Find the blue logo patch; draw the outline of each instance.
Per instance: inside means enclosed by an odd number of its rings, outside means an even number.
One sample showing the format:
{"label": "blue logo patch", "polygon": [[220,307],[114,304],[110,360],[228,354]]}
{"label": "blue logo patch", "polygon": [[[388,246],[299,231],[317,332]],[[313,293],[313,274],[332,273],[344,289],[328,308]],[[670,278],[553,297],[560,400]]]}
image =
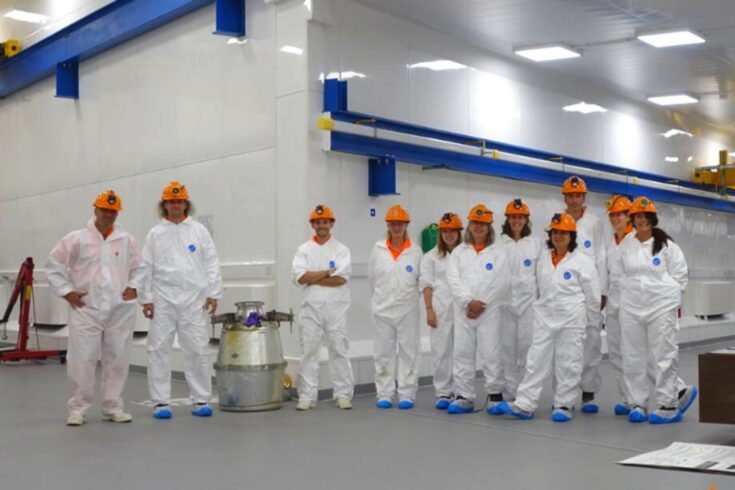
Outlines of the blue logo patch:
{"label": "blue logo patch", "polygon": [[190,244],[188,247],[188,250],[192,253],[196,252],[197,249],[195,245],[194,244]]}
{"label": "blue logo patch", "polygon": [[329,269],[335,268],[336,265],[334,261],[329,261],[328,267],[331,268]]}
{"label": "blue logo patch", "polygon": [[587,248],[591,248],[592,244],[593,243],[589,240],[586,240],[584,243],[584,247]]}
{"label": "blue logo patch", "polygon": [[532,260],[530,259],[525,259],[523,263],[525,267],[530,267],[532,264]]}
{"label": "blue logo patch", "polygon": [[658,257],[654,257],[652,261],[653,265],[655,266],[659,266],[661,263],[661,259]]}
{"label": "blue logo patch", "polygon": [[410,273],[414,272],[413,271],[413,266],[411,265],[407,265],[406,267],[406,271]]}
{"label": "blue logo patch", "polygon": [[486,263],[485,266],[486,270],[490,271],[493,270],[494,267],[492,263]]}
{"label": "blue logo patch", "polygon": [[568,271],[566,271],[565,273],[564,271],[563,278],[566,280],[570,280],[572,278],[572,274]]}

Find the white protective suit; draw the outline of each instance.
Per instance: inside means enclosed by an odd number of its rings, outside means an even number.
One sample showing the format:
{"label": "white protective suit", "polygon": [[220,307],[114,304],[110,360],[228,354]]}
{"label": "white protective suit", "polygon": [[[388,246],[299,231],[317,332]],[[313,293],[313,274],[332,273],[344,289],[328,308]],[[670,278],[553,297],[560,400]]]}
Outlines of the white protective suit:
{"label": "white protective suit", "polygon": [[301,245],[297,250],[292,263],[292,276],[296,285],[302,288],[302,300],[299,321],[301,328],[301,343],[302,353],[297,385],[300,400],[305,401],[316,402],[318,393],[319,357],[323,337],[325,338],[329,354],[329,366],[334,389],[334,398],[351,400],[354,392],[354,379],[351,363],[348,355],[349,343],[346,328],[347,314],[350,304],[350,290],[347,284],[335,287],[299,284],[298,280],[307,272],[331,269],[337,269],[330,277],[340,277],[348,281],[351,274],[351,257],[349,249],[333,237],[321,245],[312,239]]}
{"label": "white protective suit", "polygon": [[[510,281],[510,270],[504,247],[501,243],[497,242],[478,253],[471,244],[464,243],[456,247],[451,255],[447,269],[447,278],[454,302],[455,337],[454,360],[454,372],[455,394],[473,402],[476,397],[474,380],[476,372],[478,353],[485,380],[486,394],[501,394],[503,389],[501,347],[501,331],[502,313]],[[466,310],[471,300],[480,300],[486,304],[486,309],[478,319],[468,319]]]}
{"label": "white protective suit", "polygon": [[420,292],[428,287],[432,289],[432,304],[427,306],[432,306],[437,319],[437,326],[430,329],[431,355],[432,363],[433,383],[436,397],[451,397],[453,393],[453,360],[454,338],[454,319],[452,298],[446,275],[447,267],[450,255],[440,256],[438,249],[436,247],[425,254],[421,262],[421,271],[419,285]]}
{"label": "white protective suit", "polygon": [[541,254],[537,268],[537,274],[540,298],[533,304],[534,316],[534,326],[533,341],[528,354],[526,374],[518,389],[516,403],[522,410],[532,412],[536,410],[545,379],[554,371],[555,377],[555,388],[554,407],[572,409],[578,396],[583,364],[583,344],[586,325],[599,320],[601,299],[598,276],[595,264],[581,251],[568,252],[554,268],[551,249]]}
{"label": "white protective suit", "polygon": [[678,403],[677,391],[683,387],[683,382],[678,377],[678,326],[677,311],[681,304],[682,291],[687,287],[688,270],[685,258],[679,246],[670,239],[657,256],[652,256],[653,242],[652,238],[642,243],[637,239],[625,241],[620,251],[624,285],[620,291],[620,319],[622,326],[621,347],[623,354],[623,371],[630,404],[646,408],[649,400],[647,370],[653,369],[655,395],[652,397],[659,407],[676,407]]}
{"label": "white protective suit", "polygon": [[154,311],[148,335],[148,379],[151,398],[155,404],[168,404],[170,400],[171,365],[170,352],[176,334],[183,352],[185,377],[189,385],[192,403],[208,403],[211,397],[211,370],[208,352],[209,343],[208,314],[204,307],[207,298],[218,299],[222,296],[221,277],[217,252],[208,230],[201,224],[188,217],[178,225],[165,219],[149,231],[143,250],[143,262],[145,270],[145,286],[141,303],[153,303]]}
{"label": "white protective suit", "polygon": [[504,386],[503,393],[505,398],[514,400],[518,386],[525,373],[527,354],[532,342],[533,334],[533,309],[531,305],[538,297],[538,290],[536,274],[537,263],[542,251],[543,246],[541,240],[533,236],[524,237],[517,242],[507,235],[502,234],[501,238],[505,247],[510,271],[510,285],[505,306],[503,310],[502,331],[503,381]]}
{"label": "white protective suit", "polygon": [[419,299],[418,283],[422,253],[420,249],[411,243],[395,260],[385,240],[380,240],[374,246],[369,260],[368,271],[368,280],[372,295],[372,317],[375,328],[374,350],[375,366],[375,380],[378,399],[392,399],[396,389],[397,379],[399,400],[415,401],[416,392],[418,387],[418,363],[420,350]]}
{"label": "white protective suit", "polygon": [[121,296],[126,287],[139,289],[142,271],[140,253],[134,238],[115,223],[112,234],[105,239],[95,226],[93,217],[85,228],[69,233],[58,242],[50,253],[46,266],[48,279],[58,296],[62,297],[73,291],[85,291],[89,293],[81,299],[87,305],[81,308],[70,308],[67,374],[70,381],[72,396],[67,405],[69,415],[84,415],[94,401],[95,369],[99,358],[102,366],[102,412],[106,414],[123,413],[122,393],[127,379],[129,364],[129,349],[133,333],[136,305],[134,301],[124,302]]}
{"label": "white protective suit", "polygon": [[[605,235],[601,221],[587,210],[576,223],[578,250],[591,258],[597,269],[601,294],[606,296],[608,287],[607,282],[606,245]],[[580,386],[583,392],[597,393],[601,385],[600,364],[602,360],[601,343],[602,315],[596,315],[594,324],[587,324],[584,345],[584,360],[582,378]]]}

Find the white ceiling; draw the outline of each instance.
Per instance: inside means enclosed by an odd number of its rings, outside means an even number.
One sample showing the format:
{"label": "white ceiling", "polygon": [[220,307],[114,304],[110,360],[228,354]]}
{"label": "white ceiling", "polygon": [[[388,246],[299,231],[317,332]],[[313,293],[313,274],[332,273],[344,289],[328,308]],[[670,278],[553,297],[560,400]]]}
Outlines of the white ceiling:
{"label": "white ceiling", "polygon": [[[733,131],[735,119],[735,0],[359,0],[363,3],[434,28],[499,53],[511,56],[513,46],[561,42],[583,47],[583,56],[577,59],[545,64],[550,69],[559,70],[580,79],[586,79],[637,100],[644,101],[647,95],[684,91],[702,94],[702,103],[680,110],[685,113],[691,113]],[[686,27],[694,29],[705,35],[707,44],[661,49],[654,48],[634,39],[636,31],[670,27]]]}

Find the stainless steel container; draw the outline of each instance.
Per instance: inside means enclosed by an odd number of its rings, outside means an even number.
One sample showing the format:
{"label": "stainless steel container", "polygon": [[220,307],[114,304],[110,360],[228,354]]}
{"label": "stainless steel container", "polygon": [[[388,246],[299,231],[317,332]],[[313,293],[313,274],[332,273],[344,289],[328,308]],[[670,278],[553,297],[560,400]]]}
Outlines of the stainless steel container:
{"label": "stainless steel container", "polygon": [[223,324],[217,361],[214,366],[216,373],[216,382],[219,394],[219,405],[221,410],[230,411],[257,411],[278,409],[282,406],[283,387],[286,363],[283,357],[279,329],[279,321],[292,321],[292,315],[274,312],[264,313],[262,302],[241,302],[236,304],[238,313],[229,313],[215,317],[214,322]]}

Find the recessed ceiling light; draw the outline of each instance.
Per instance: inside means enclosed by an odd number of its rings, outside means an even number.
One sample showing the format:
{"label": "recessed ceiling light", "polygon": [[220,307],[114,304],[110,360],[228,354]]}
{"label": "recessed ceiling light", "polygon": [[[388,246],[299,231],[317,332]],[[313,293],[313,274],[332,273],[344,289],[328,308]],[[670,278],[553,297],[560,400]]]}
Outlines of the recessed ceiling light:
{"label": "recessed ceiling light", "polygon": [[280,48],[280,52],[281,51],[285,53],[300,55],[303,54],[303,49],[301,48],[289,45],[285,45]]}
{"label": "recessed ceiling light", "polygon": [[328,79],[347,80],[353,78],[365,78],[366,76],[365,74],[353,71],[343,71],[341,72],[331,72],[326,75],[323,73],[321,73],[319,78],[321,82],[323,82]]}
{"label": "recessed ceiling light", "polygon": [[571,47],[561,44],[553,44],[551,45],[547,45],[531,46],[514,48],[514,53],[518,55],[537,62],[553,61],[563,59],[576,58],[581,56],[581,51],[573,49]]}
{"label": "recessed ceiling light", "polygon": [[676,30],[644,33],[636,35],[638,39],[657,48],[706,43],[705,39],[698,34],[688,29],[680,29]]}
{"label": "recessed ceiling light", "polygon": [[688,132],[676,129],[671,129],[665,133],[662,133],[662,137],[663,135],[667,139],[677,135],[681,135],[691,137],[689,138],[693,137],[693,134]]}
{"label": "recessed ceiling light", "polygon": [[563,110],[569,112],[578,112],[583,114],[587,114],[599,112],[604,113],[608,110],[596,104],[589,104],[584,102],[580,102],[580,103],[563,107]]}
{"label": "recessed ceiling light", "polygon": [[412,69],[419,68],[423,68],[435,71],[454,70],[463,69],[467,66],[453,61],[444,59],[445,60],[437,60],[433,61],[416,63],[407,66]]}
{"label": "recessed ceiling light", "polygon": [[674,157],[668,156],[666,158],[665,156],[665,161],[671,163],[675,163],[679,162],[679,158],[678,157]]}
{"label": "recessed ceiling light", "polygon": [[675,105],[689,104],[698,103],[699,99],[691,95],[681,93],[683,94],[675,94],[656,96],[651,96],[646,99],[655,104],[664,106]]}
{"label": "recessed ceiling light", "polygon": [[41,14],[35,13],[19,10],[12,10],[3,15],[4,17],[19,21],[37,24],[44,24],[49,21],[49,17]]}

